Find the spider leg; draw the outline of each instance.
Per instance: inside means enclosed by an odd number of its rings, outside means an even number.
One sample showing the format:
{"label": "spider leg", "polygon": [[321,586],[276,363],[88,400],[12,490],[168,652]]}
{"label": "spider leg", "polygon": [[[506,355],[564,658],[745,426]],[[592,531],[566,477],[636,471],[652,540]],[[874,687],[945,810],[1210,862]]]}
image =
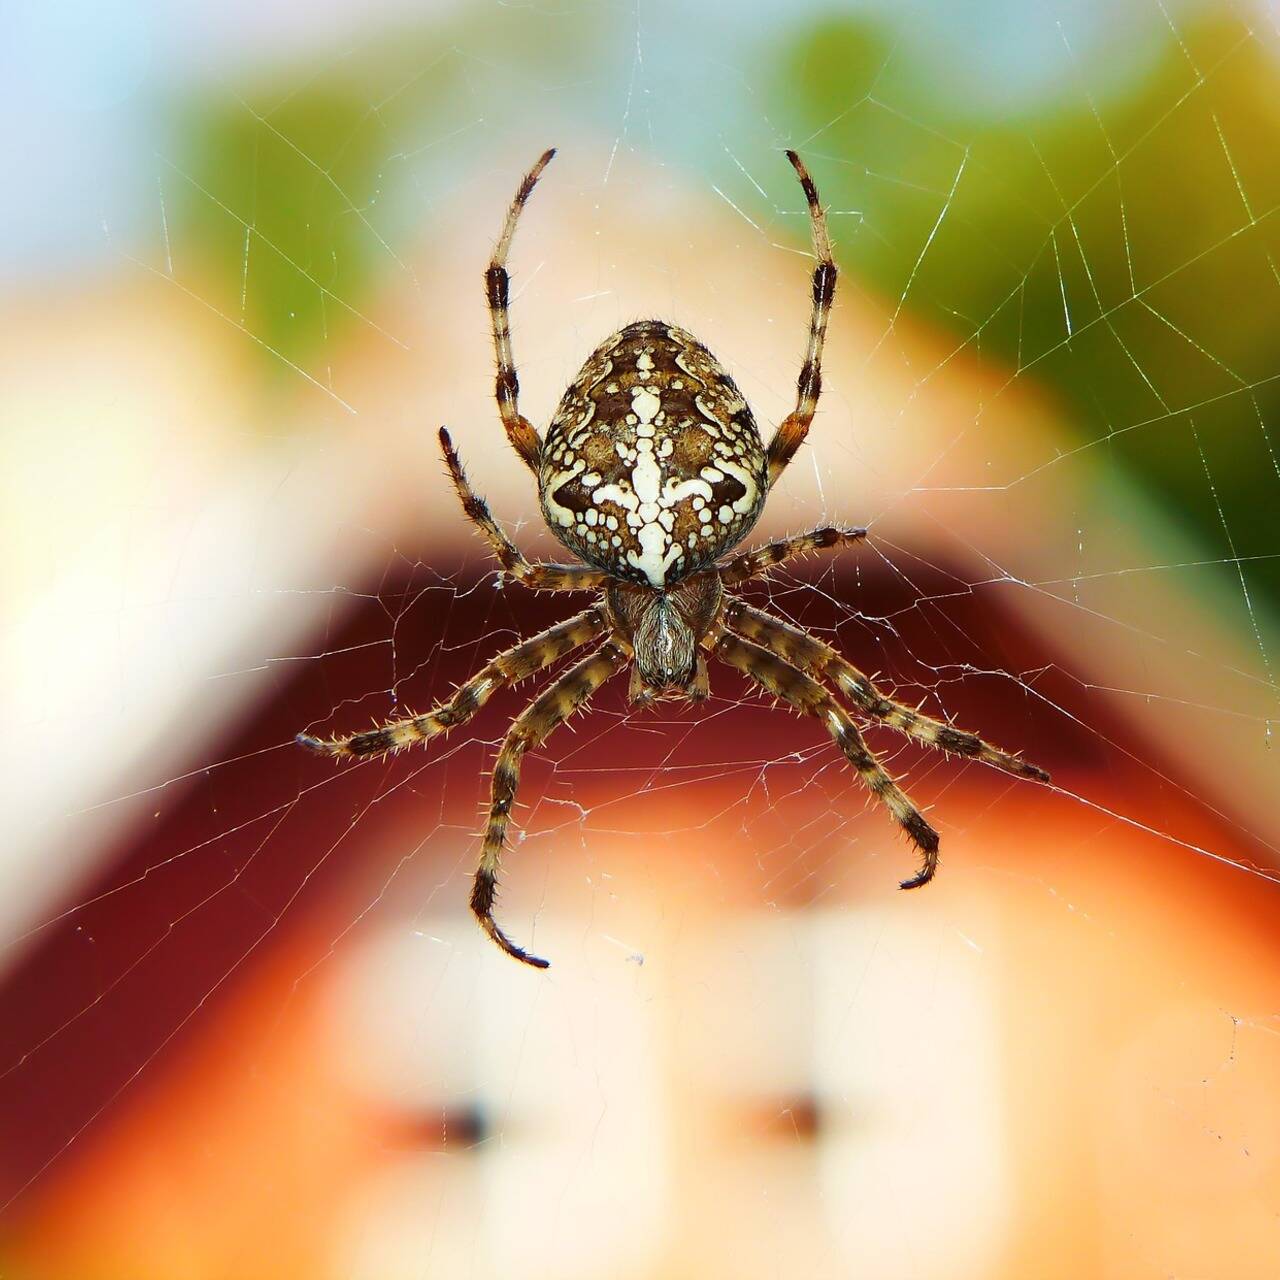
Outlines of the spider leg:
{"label": "spider leg", "polygon": [[808,674],[833,681],[858,712],[926,745],[985,763],[1015,776],[1049,782],[1049,774],[1043,769],[992,746],[974,734],[932,718],[884,694],[872,681],[828,644],[770,614],[735,599],[726,603],[723,621],[734,632],[753,641]]}
{"label": "spider leg", "polygon": [[542,172],[556,153],[551,149],[544,153],[524,178],[509,208],[502,232],[485,274],[486,296],[491,315],[493,337],[497,361],[495,392],[500,414],[509,442],[521,458],[537,474],[542,442],[535,428],[518,411],[519,383],[511,345],[509,305],[509,276],[504,266],[520,214]]}
{"label": "spider leg", "polygon": [[810,552],[833,549],[864,539],[868,530],[862,528],[850,529],[823,527],[806,533],[772,543],[737,556],[722,565],[720,571],[723,584],[727,587],[735,586],[762,575],[774,567],[788,560]]}
{"label": "spider leg", "polygon": [[924,857],[920,873],[901,883],[903,889],[917,888],[932,879],[937,868],[939,836],[869,749],[849,715],[822,685],[778,656],[725,630],[715,640],[712,653],[784,702],[821,721],[869,790],[884,804]]}
{"label": "spider leg", "polygon": [[710,695],[710,673],[704,656],[700,651],[697,656],[697,662],[694,679],[687,691],[687,696],[690,701],[697,702],[705,701]]}
{"label": "spider leg", "polygon": [[442,427],[439,433],[440,443],[450,475],[466,516],[479,528],[505,571],[522,584],[534,590],[567,591],[593,590],[606,584],[607,576],[604,572],[581,565],[536,564],[528,561],[497,524],[484,500],[471,487],[447,429]]}
{"label": "spider leg", "polygon": [[395,720],[374,729],[339,738],[323,739],[299,733],[297,743],[318,753],[336,757],[365,757],[384,753],[430,739],[472,719],[497,689],[517,683],[550,665],[568,653],[600,635],[606,626],[603,611],[595,606],[500,653],[455,691],[451,698],[424,714]]}
{"label": "spider leg", "polygon": [[600,686],[623,666],[627,656],[614,644],[608,641],[564,674],[532,702],[513,722],[500,749],[493,771],[491,805],[479,866],[475,874],[470,905],[482,928],[495,943],[514,958],[538,968],[548,968],[548,962],[522,949],[505,934],[492,917],[500,858],[518,786],[521,763],[525,752],[540,745],[554,729],[582,707]]}
{"label": "spider leg", "polygon": [[798,379],[796,408],[780,425],[769,443],[767,454],[769,483],[772,487],[804,441],[813,418],[821,389],[821,362],[826,328],[836,286],[837,275],[824,213],[814,184],[804,164],[794,151],[787,150],[787,157],[799,177],[808,203],[814,253],[818,261],[812,277],[812,307],[808,344],[804,363]]}

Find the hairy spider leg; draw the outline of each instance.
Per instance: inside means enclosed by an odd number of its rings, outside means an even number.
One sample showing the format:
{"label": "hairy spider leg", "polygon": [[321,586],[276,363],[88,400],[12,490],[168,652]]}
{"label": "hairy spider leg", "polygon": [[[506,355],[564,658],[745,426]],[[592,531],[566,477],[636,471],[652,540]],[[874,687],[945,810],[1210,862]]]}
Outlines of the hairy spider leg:
{"label": "hairy spider leg", "polygon": [[528,952],[513,942],[492,918],[500,860],[518,786],[522,758],[527,751],[540,745],[555,729],[586,703],[599,687],[626,664],[626,654],[610,640],[555,681],[518,716],[507,733],[494,766],[490,811],[479,865],[475,875],[470,905],[482,928],[495,943],[514,958],[537,968],[548,968],[549,962]]}
{"label": "hairy spider leg", "polygon": [[885,695],[872,680],[823,641],[773,615],[735,599],[728,602],[723,615],[725,624],[735,633],[753,641],[803,671],[818,678],[831,680],[862,714],[924,744],[960,756],[978,760],[1014,776],[1048,782],[1051,776],[1039,767],[1003,751],[973,734],[932,718],[907,705]]}
{"label": "hairy spider leg", "polygon": [[882,802],[923,855],[921,872],[900,884],[903,889],[917,888],[933,878],[938,864],[939,836],[872,753],[849,716],[822,685],[786,661],[755,644],[724,631],[715,639],[713,654],[792,707],[821,721],[869,790]]}
{"label": "hairy spider leg", "polygon": [[818,261],[812,276],[812,307],[806,356],[798,379],[796,408],[778,427],[768,446],[768,479],[771,487],[792,459],[807,435],[821,391],[821,364],[826,328],[835,292],[837,277],[826,220],[815,185],[804,164],[793,150],[785,152],[800,181],[808,204],[814,254]]}
{"label": "hairy spider leg", "polygon": [[336,757],[365,757],[387,753],[435,737],[467,722],[476,715],[496,690],[523,681],[604,632],[606,624],[603,610],[595,606],[499,653],[454,692],[452,697],[423,714],[390,721],[374,729],[342,737],[322,739],[304,734],[297,735],[296,742],[318,753]]}
{"label": "hairy spider leg", "polygon": [[504,570],[523,585],[535,590],[562,591],[594,590],[603,586],[609,578],[605,572],[582,565],[543,564],[529,562],[501,529],[493,517],[485,500],[474,492],[468,481],[459,456],[452,443],[448,430],[442,426],[439,432],[439,439],[449,473],[465,514],[478,528],[489,544]]}
{"label": "hairy spider leg", "polygon": [[865,538],[868,531],[864,528],[845,529],[830,527],[822,527],[811,531],[772,543],[736,556],[719,566],[723,584],[727,587],[735,586],[762,575],[771,569],[789,560],[812,552],[835,549]]}
{"label": "hairy spider leg", "polygon": [[509,302],[509,277],[505,264],[519,217],[542,172],[555,154],[555,148],[546,151],[523,179],[509,208],[502,232],[485,274],[486,297],[491,315],[493,338],[497,362],[495,393],[502,422],[510,443],[520,457],[537,474],[543,442],[536,430],[518,410],[519,382],[511,344]]}

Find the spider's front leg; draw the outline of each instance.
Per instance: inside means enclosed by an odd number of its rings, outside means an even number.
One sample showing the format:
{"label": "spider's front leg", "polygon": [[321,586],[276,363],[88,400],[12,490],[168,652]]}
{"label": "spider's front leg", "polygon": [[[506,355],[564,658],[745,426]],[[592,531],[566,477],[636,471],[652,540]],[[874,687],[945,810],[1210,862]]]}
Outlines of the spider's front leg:
{"label": "spider's front leg", "polygon": [[784,562],[812,552],[835,549],[864,539],[868,533],[865,528],[840,528],[827,526],[774,542],[734,557],[723,564],[720,570],[722,582],[726,588],[733,587],[760,576]]}
{"label": "spider's front leg", "polygon": [[849,716],[822,685],[787,662],[759,646],[723,630],[714,641],[713,654],[798,711],[820,720],[868,788],[886,807],[924,857],[920,873],[900,883],[903,890],[919,887],[933,878],[938,864],[939,836],[872,753]]}
{"label": "spider's front leg", "polygon": [[528,953],[509,938],[492,917],[499,865],[518,785],[521,764],[525,753],[541,744],[551,732],[585,704],[592,694],[626,663],[626,655],[619,646],[609,641],[558,679],[519,715],[506,735],[494,767],[490,812],[479,866],[475,874],[470,905],[482,928],[499,947],[516,959],[538,968],[546,968],[550,962]]}
{"label": "spider's front leg", "polygon": [[871,679],[823,641],[773,615],[735,599],[725,604],[724,623],[734,632],[758,644],[808,674],[833,681],[858,712],[926,745],[960,756],[980,761],[1014,776],[1048,782],[1051,776],[1042,768],[987,743],[977,735],[935,719],[884,694]]}
{"label": "spider's front leg", "polygon": [[606,626],[602,609],[593,607],[497,655],[455,691],[452,697],[425,714],[394,720],[374,729],[342,737],[323,739],[301,733],[296,738],[298,744],[318,753],[336,757],[366,757],[381,754],[430,739],[472,719],[497,689],[520,681],[554,663],[559,658],[600,635]]}
{"label": "spider's front leg", "polygon": [[568,591],[595,590],[606,584],[607,574],[583,565],[533,564],[528,561],[500,528],[490,512],[486,501],[471,488],[459,456],[453,445],[448,430],[442,426],[439,432],[439,439],[447,467],[466,516],[478,527],[506,572],[523,585],[535,590]]}

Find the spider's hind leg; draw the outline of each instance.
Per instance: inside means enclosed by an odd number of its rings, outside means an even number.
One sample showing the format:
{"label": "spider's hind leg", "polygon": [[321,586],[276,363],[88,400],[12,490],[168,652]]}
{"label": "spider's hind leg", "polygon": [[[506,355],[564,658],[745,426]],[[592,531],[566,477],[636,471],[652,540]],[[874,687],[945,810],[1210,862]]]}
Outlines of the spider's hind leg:
{"label": "spider's hind leg", "polygon": [[466,516],[477,526],[506,572],[524,586],[537,590],[566,591],[593,590],[605,586],[607,574],[584,565],[537,564],[529,562],[501,529],[492,515],[485,500],[473,490],[447,429],[442,427],[439,432],[439,440],[449,474]]}
{"label": "spider's hind leg", "polygon": [[523,180],[509,208],[501,235],[485,274],[486,299],[490,310],[497,365],[495,392],[501,418],[509,441],[519,456],[537,474],[543,442],[532,425],[518,409],[519,381],[511,346],[509,300],[509,276],[505,265],[511,242],[521,213],[542,172],[556,153],[550,148],[539,159]]}
{"label": "spider's hind leg", "polygon": [[723,564],[720,571],[724,587],[734,587],[763,575],[773,568],[792,559],[813,552],[837,549],[865,538],[867,534],[866,528],[843,528],[824,526],[799,535],[773,542],[736,556]]}
{"label": "spider's hind leg", "polygon": [[821,365],[827,323],[835,293],[837,277],[825,215],[820,203],[816,187],[803,162],[795,152],[789,150],[786,154],[800,181],[808,204],[814,253],[818,261],[812,276],[812,307],[807,352],[798,380],[796,408],[779,426],[769,443],[767,453],[769,486],[772,487],[804,441],[815,413],[821,390]]}

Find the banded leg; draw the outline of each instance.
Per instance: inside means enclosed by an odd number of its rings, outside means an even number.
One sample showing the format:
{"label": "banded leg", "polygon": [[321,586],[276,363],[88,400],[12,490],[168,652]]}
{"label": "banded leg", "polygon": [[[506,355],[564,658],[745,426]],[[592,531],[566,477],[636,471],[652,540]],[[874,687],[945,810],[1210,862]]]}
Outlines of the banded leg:
{"label": "banded leg", "polygon": [[624,652],[609,641],[554,682],[518,716],[506,735],[495,764],[492,781],[492,799],[479,867],[476,871],[470,905],[482,928],[497,945],[516,959],[538,968],[548,968],[548,962],[525,951],[510,939],[492,918],[500,859],[519,781],[519,774],[524,753],[542,743],[551,732],[585,704],[594,692],[626,663]]}
{"label": "banded leg", "polygon": [[867,530],[863,528],[849,529],[825,527],[769,544],[737,556],[723,564],[720,571],[723,584],[729,588],[760,576],[783,562],[810,552],[834,549],[866,538]]}
{"label": "banded leg", "polygon": [[453,693],[452,697],[423,715],[401,718],[374,729],[339,738],[324,739],[298,734],[295,742],[313,751],[334,757],[366,757],[390,752],[434,737],[463,724],[475,716],[497,689],[522,681],[603,633],[606,624],[602,609],[593,607],[498,654]]}
{"label": "banded leg", "polygon": [[825,688],[803,672],[767,650],[725,631],[716,638],[712,653],[797,710],[822,721],[866,786],[886,807],[924,857],[919,874],[900,883],[903,890],[919,887],[934,877],[938,861],[939,836],[871,752],[850,717]]}
{"label": "banded leg", "polygon": [[802,161],[794,151],[788,150],[786,154],[799,178],[808,203],[814,254],[818,261],[812,277],[812,308],[806,357],[798,379],[796,408],[779,426],[767,448],[768,478],[771,487],[792,459],[807,435],[821,391],[821,362],[826,329],[836,287],[837,269],[832,257],[831,246],[825,218],[815,185]]}
{"label": "banded leg", "polygon": [[872,681],[828,644],[774,616],[736,599],[725,605],[724,620],[729,629],[749,639],[803,671],[820,679],[830,679],[852,703],[858,712],[925,744],[959,756],[975,759],[1017,777],[1049,782],[1049,774],[1043,769],[995,747],[975,735],[932,718],[884,694]]}
{"label": "banded leg", "polygon": [[491,313],[492,331],[497,361],[495,392],[501,418],[510,443],[522,459],[537,474],[542,442],[534,426],[518,412],[519,383],[511,346],[509,306],[509,276],[504,266],[520,214],[542,172],[556,153],[551,149],[544,153],[523,180],[509,208],[503,229],[485,276],[487,302]]}
{"label": "banded leg", "polygon": [[466,515],[475,524],[486,539],[506,573],[531,589],[557,591],[593,590],[603,586],[607,579],[606,573],[581,565],[536,564],[529,562],[496,523],[484,499],[475,493],[471,487],[447,429],[442,427],[439,433],[441,448],[454,486]]}

